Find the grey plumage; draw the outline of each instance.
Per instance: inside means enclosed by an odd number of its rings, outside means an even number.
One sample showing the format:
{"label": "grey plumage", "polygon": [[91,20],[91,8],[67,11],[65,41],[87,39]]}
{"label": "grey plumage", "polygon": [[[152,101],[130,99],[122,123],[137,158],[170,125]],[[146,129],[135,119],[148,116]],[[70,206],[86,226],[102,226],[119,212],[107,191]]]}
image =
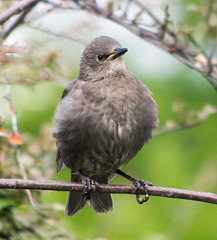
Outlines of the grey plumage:
{"label": "grey plumage", "polygon": [[[54,119],[55,129],[53,135],[57,141],[57,171],[60,171],[64,163],[72,172],[72,181],[81,181],[78,172],[81,171],[84,175],[101,183],[106,183],[114,174],[116,170],[132,159],[141,148],[146,143],[151,139],[153,129],[157,127],[158,122],[157,117],[157,109],[156,104],[152,98],[147,87],[138,81],[134,75],[128,70],[121,55],[128,50],[122,49],[120,43],[110,37],[102,36],[93,41],[85,48],[81,60],[79,77],[70,83],[64,91],[62,99],[57,108]],[[106,212],[112,210],[112,200],[110,194],[95,193],[91,193],[90,204],[94,211],[99,212]],[[70,216],[78,212],[86,205],[87,201],[81,193],[69,192],[65,214]]]}

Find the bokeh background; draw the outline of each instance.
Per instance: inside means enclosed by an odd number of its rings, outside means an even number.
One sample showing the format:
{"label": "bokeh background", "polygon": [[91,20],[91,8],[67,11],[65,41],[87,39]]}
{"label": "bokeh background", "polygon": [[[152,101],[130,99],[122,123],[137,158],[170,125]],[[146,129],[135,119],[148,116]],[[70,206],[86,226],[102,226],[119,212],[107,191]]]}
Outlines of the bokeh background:
{"label": "bokeh background", "polygon": [[[2,69],[8,72],[11,81],[19,81],[19,84],[11,84],[12,100],[16,107],[19,130],[24,143],[21,149],[21,158],[25,166],[29,179],[44,179],[70,181],[70,172],[65,167],[59,174],[55,174],[55,142],[52,138],[53,118],[55,109],[60,100],[65,85],[78,76],[80,58],[85,45],[100,35],[107,35],[116,39],[125,47],[129,48],[129,52],[124,56],[128,68],[136,75],[138,79],[149,87],[158,105],[160,125],[159,129],[163,128],[168,124],[178,124],[177,115],[184,119],[198,113],[204,114],[208,117],[202,124],[188,129],[157,135],[151,140],[123,170],[131,175],[151,182],[156,186],[176,188],[217,193],[217,114],[214,113],[217,106],[217,93],[203,76],[193,70],[188,68],[168,54],[148,43],[131,33],[126,29],[110,21],[79,10],[64,11],[60,9],[51,12],[45,4],[40,4],[37,8],[29,17],[29,22],[20,26],[6,39],[5,44],[21,47],[24,53],[22,58],[14,60]],[[114,203],[114,211],[106,214],[97,214],[88,206],[80,213],[70,218],[64,216],[64,209],[67,193],[46,191],[40,192],[33,192],[33,196],[38,202],[40,211],[35,211],[28,202],[25,192],[0,190],[0,238],[5,239],[3,233],[11,232],[11,239],[27,239],[27,235],[34,239],[98,239],[118,239],[179,240],[206,239],[217,240],[217,207],[211,204],[157,197],[150,197],[149,201],[142,205],[137,204],[135,196],[127,195],[113,195]],[[169,1],[171,18],[177,25],[188,26],[204,48],[209,51],[213,43],[212,34],[208,38],[204,16],[197,10],[206,6],[203,1],[180,1]],[[0,177],[22,177],[16,161],[15,150],[5,139],[1,138],[1,145]],[[12,132],[8,101],[4,98],[6,85],[0,84],[0,114],[2,121],[2,126],[7,132]],[[149,6],[161,17],[165,1],[143,1]],[[127,180],[117,176],[110,182],[114,184],[128,184]],[[214,24],[211,34],[217,29]],[[61,36],[72,37],[70,40]],[[3,73],[0,81],[4,81]],[[217,24],[215,17],[212,21]],[[50,32],[56,33],[55,37]]]}

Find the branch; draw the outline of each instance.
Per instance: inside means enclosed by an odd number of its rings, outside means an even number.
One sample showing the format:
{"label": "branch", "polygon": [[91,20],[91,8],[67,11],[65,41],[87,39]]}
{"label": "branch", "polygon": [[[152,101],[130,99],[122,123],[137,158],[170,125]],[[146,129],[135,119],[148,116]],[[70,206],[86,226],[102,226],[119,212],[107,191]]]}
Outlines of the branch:
{"label": "branch", "polygon": [[217,89],[217,67],[214,60],[213,62],[207,57],[201,58],[201,47],[197,52],[193,51],[183,44],[181,40],[179,40],[177,33],[173,31],[171,31],[165,23],[160,21],[145,5],[136,0],[130,2],[135,4],[154,21],[157,26],[158,32],[153,32],[137,23],[133,20],[126,19],[126,12],[123,16],[115,15],[115,11],[112,12],[105,8],[99,7],[96,2],[91,0],[86,0],[82,1],[72,0],[82,9],[84,9],[96,15],[102,16],[117,23],[145,40],[158,47],[171,54],[180,61],[189,67],[201,73],[209,82],[213,86],[216,91]]}
{"label": "branch", "polygon": [[11,98],[11,94],[10,81],[7,73],[5,73],[5,78],[7,83],[6,88],[6,93],[7,93],[6,97],[9,103],[9,105],[11,113],[11,119],[13,131],[16,136],[19,136],[19,134],[17,120],[16,112],[15,107],[13,103]]}
{"label": "branch", "polygon": [[[134,20],[127,19],[127,13],[129,5],[125,10],[123,15],[116,15],[113,9],[102,8],[97,5],[96,1],[90,0],[72,0],[80,9],[84,9],[93,13],[97,15],[102,16],[115,22],[126,28],[130,31],[147,41],[156,46],[171,54],[180,61],[189,67],[201,73],[209,82],[213,86],[216,91],[217,89],[217,65],[214,60],[212,62],[212,57],[216,49],[216,44],[214,44],[213,49],[210,56],[204,55],[203,49],[196,43],[197,51],[193,51],[180,40],[178,34],[174,31],[170,30],[168,26],[168,18],[169,16],[167,7],[166,14],[166,20],[164,21],[159,20],[151,10],[143,4],[137,0],[129,1],[141,9],[141,13],[148,14],[151,19],[152,19],[156,26],[155,31],[151,31],[147,28],[141,26],[141,24],[137,23],[135,18]],[[56,4],[52,1],[34,0],[23,0],[0,14],[0,24],[2,24],[15,14],[26,11],[28,9],[38,2],[42,1],[51,4],[55,8],[59,8],[59,4],[63,9],[62,3]],[[191,41],[195,45],[196,41],[191,37]],[[69,9],[66,6],[65,9]],[[19,25],[19,18],[18,23]]]}
{"label": "branch", "polygon": [[5,33],[2,34],[2,37],[3,39],[8,37],[13,30],[19,25],[24,22],[24,20],[27,15],[32,9],[37,2],[36,2],[18,16],[16,20],[15,20],[11,26],[9,26],[7,30],[3,32]]}
{"label": "branch", "polygon": [[22,12],[31,7],[42,0],[24,0],[7,9],[3,12],[0,15],[0,25],[4,23],[11,17],[16,14],[18,14]]}
{"label": "branch", "polygon": [[170,127],[172,128],[166,128],[168,127],[160,129],[159,129],[154,132],[154,136],[157,136],[169,133],[176,132],[178,131],[187,129],[195,127],[203,123],[203,121],[198,121],[190,124],[182,125],[181,124],[176,126]]}
{"label": "branch", "polygon": [[25,23],[25,27],[26,26],[34,30],[42,32],[46,34],[47,34],[63,39],[69,40],[80,44],[85,46],[88,44],[84,42],[85,41],[80,40],[77,38],[75,38],[68,36],[63,35],[56,33],[50,31],[45,29],[36,27],[31,25],[32,24]]}
{"label": "branch", "polygon": [[[83,192],[84,188],[83,183],[58,181],[38,180],[32,180],[10,179],[0,179],[0,189],[20,189],[43,190],[67,191]],[[217,194],[211,193],[194,191],[169,188],[162,187],[148,186],[148,191],[151,196],[158,196],[162,197],[183,199],[204,202],[208,203],[217,204]],[[92,185],[92,192],[108,193],[119,194],[145,194],[145,190],[141,186],[138,192],[136,192],[136,187],[133,185],[118,185],[102,184],[97,185],[99,186]]]}
{"label": "branch", "polygon": [[184,105],[183,103],[174,103],[173,106],[173,111],[175,114],[178,123],[175,123],[171,120],[166,122],[165,126],[163,128],[159,128],[154,132],[154,136],[162,135],[162,134],[174,132],[178,131],[195,127],[205,122],[211,114],[213,114],[217,112],[217,108],[214,106],[209,104],[205,104],[203,108],[200,110],[196,111],[192,110],[188,110],[186,113],[183,111]]}

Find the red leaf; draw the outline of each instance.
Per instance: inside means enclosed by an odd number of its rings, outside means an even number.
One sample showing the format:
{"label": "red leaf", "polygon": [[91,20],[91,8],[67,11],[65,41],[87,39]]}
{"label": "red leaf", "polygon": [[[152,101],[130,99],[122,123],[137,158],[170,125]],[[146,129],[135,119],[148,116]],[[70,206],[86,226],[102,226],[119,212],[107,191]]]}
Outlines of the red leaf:
{"label": "red leaf", "polygon": [[10,142],[13,144],[18,145],[18,146],[23,144],[23,140],[18,136],[14,134],[12,134],[9,138]]}

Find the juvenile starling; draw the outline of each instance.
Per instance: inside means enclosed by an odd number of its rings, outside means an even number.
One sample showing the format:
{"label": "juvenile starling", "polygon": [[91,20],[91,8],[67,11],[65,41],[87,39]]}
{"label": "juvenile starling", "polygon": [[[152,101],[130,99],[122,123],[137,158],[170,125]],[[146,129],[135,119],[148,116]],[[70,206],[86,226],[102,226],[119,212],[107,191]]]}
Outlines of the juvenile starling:
{"label": "juvenile starling", "polygon": [[135,76],[128,70],[122,56],[129,50],[126,48],[122,48],[119,42],[112,38],[105,36],[101,36],[92,41],[85,49],[81,58],[79,76],[69,84],[63,92],[62,99],[57,108],[54,119],[55,129],[53,135],[57,143],[57,172],[59,172],[64,164],[71,169],[71,182],[82,182],[84,185],[84,193],[74,192],[69,192],[65,211],[65,215],[71,216],[77,213],[89,203],[92,208],[95,212],[104,212],[111,211],[113,207],[112,199],[110,193],[104,193],[90,192],[91,185],[93,181],[105,184],[117,173],[131,179],[136,186],[147,182],[137,182],[135,178],[132,178],[122,172],[120,168],[135,156],[145,143],[148,143],[152,136],[152,131],[156,128],[158,123],[157,116],[157,107],[147,87],[137,80]]}

